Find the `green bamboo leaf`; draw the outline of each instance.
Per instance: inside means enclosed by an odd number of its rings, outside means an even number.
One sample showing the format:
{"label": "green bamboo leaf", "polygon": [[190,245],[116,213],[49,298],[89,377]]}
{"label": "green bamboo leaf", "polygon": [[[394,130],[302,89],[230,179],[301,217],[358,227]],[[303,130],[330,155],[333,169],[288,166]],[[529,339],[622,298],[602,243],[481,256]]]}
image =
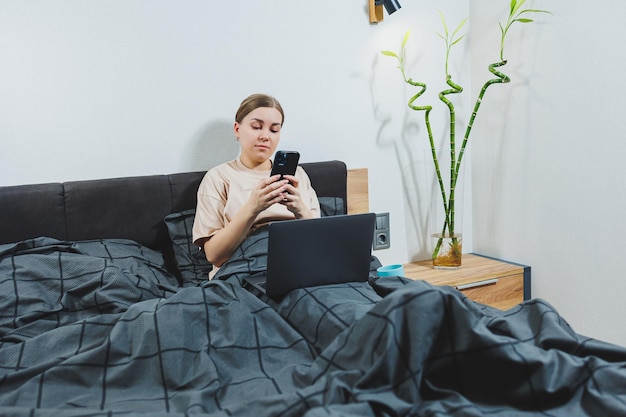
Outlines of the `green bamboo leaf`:
{"label": "green bamboo leaf", "polygon": [[454,37],[462,28],[465,24],[468,21],[469,17],[466,17],[466,18],[462,20],[452,34],[452,36],[450,37],[454,38]]}
{"label": "green bamboo leaf", "polygon": [[519,14],[531,12],[532,13],[548,13],[553,14],[550,12],[545,10],[537,9],[526,9],[522,11]]}
{"label": "green bamboo leaf", "polygon": [[401,46],[404,48],[406,44],[411,33],[411,30],[408,30],[405,34],[402,41]]}
{"label": "green bamboo leaf", "polygon": [[381,51],[381,52],[383,55],[392,57],[399,58],[399,56],[395,52],[387,50],[383,50],[385,51]]}
{"label": "green bamboo leaf", "polygon": [[521,0],[518,2],[514,0],[511,3],[511,15],[515,14],[521,7],[525,2],[525,0]]}
{"label": "green bamboo leaf", "polygon": [[450,46],[453,46],[462,40],[466,35],[463,35],[456,40],[452,42]]}
{"label": "green bamboo leaf", "polygon": [[528,23],[530,23],[534,21],[535,20],[523,18],[521,18],[513,20],[513,22]]}
{"label": "green bamboo leaf", "polygon": [[439,12],[442,23],[446,37],[448,36],[448,30],[443,13],[441,11],[437,11]]}

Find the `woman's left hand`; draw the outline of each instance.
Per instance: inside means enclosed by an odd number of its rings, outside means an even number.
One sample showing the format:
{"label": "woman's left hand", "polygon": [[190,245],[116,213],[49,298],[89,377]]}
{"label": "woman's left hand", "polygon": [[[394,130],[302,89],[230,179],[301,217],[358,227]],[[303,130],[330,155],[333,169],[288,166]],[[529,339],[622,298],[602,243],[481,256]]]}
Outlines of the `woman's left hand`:
{"label": "woman's left hand", "polygon": [[299,189],[298,190],[299,180],[295,176],[289,175],[284,175],[284,179],[290,180],[289,183],[286,187],[286,193],[284,194],[284,198],[280,204],[282,204],[298,218],[309,218],[313,216],[308,207],[302,200]]}

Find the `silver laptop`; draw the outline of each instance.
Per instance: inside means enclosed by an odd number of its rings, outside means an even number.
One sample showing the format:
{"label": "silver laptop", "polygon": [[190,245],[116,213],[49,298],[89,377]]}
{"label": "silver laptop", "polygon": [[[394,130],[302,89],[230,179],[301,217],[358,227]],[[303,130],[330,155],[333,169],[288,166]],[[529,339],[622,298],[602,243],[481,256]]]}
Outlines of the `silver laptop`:
{"label": "silver laptop", "polygon": [[313,219],[293,220],[273,222],[269,225],[268,238],[267,272],[246,278],[245,283],[272,298],[280,297],[293,289],[348,282],[363,282],[368,279],[376,215],[372,213],[332,216]]}

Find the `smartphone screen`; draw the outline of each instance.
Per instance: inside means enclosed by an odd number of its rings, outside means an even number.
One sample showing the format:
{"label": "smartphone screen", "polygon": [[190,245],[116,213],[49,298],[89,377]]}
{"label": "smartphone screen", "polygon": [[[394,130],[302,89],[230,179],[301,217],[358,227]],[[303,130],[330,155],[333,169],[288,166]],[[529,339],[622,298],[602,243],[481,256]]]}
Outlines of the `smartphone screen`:
{"label": "smartphone screen", "polygon": [[280,174],[282,179],[284,175],[295,175],[299,160],[299,153],[295,151],[277,151],[274,160],[270,176]]}

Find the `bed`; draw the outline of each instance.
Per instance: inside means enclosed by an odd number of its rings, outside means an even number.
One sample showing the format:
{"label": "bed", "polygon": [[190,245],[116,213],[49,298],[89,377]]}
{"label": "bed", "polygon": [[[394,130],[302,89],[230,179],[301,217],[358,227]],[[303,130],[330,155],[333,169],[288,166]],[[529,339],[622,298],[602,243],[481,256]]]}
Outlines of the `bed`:
{"label": "bed", "polygon": [[[0,416],[383,416],[626,416],[626,349],[577,334],[547,301],[533,299],[504,312],[470,301],[458,291],[400,277],[377,278],[375,270],[381,263],[373,255],[368,281],[295,290],[280,300],[270,300],[245,288],[242,279],[265,268],[266,230],[251,235],[211,281],[205,279],[210,266],[190,241],[196,190],[204,172],[0,187]],[[345,215],[349,203],[346,166],[341,160],[302,164],[317,191],[324,215]]]}

